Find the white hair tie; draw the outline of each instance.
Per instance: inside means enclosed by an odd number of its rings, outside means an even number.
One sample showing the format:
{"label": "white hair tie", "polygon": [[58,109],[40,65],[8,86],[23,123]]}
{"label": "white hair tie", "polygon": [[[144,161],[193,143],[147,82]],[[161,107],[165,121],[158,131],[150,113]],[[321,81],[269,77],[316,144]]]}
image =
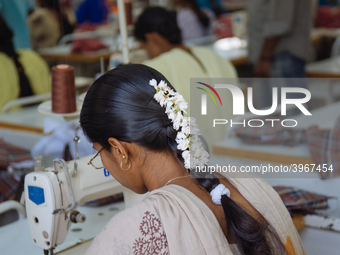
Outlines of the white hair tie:
{"label": "white hair tie", "polygon": [[218,205],[221,205],[221,199],[222,195],[228,195],[226,196],[230,197],[230,190],[223,185],[224,184],[220,184],[214,188],[210,193],[213,202]]}

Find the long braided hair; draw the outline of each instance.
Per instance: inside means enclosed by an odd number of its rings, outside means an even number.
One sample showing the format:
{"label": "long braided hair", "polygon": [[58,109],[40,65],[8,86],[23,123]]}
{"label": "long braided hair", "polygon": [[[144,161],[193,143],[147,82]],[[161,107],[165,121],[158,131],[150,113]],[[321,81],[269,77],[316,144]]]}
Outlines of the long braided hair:
{"label": "long braided hair", "polygon": [[19,79],[20,89],[20,93],[19,97],[23,97],[33,95],[33,91],[32,90],[28,79],[24,71],[24,69],[22,65],[19,60],[19,56],[16,52],[14,48],[13,41],[12,43],[13,34],[0,13],[0,52],[1,52],[5,53],[8,57],[12,58],[15,64],[17,71]]}
{"label": "long braided hair", "polygon": [[[87,137],[93,142],[97,142],[107,150],[111,149],[108,142],[108,137],[114,137],[119,140],[124,140],[131,141],[151,151],[175,151],[179,160],[183,163],[182,151],[178,150],[176,139],[177,132],[174,128],[164,109],[153,98],[156,90],[148,84],[151,79],[158,81],[164,80],[173,90],[175,90],[161,73],[147,66],[136,64],[128,64],[119,66],[105,74],[95,81],[87,93],[82,108],[80,118],[80,123]],[[243,254],[250,255],[267,255],[277,255],[266,238],[265,233],[266,226],[255,219],[251,216],[236,203],[224,194],[221,199],[222,205],[224,211],[228,234],[240,248]],[[221,181],[212,174],[203,176],[194,171],[190,172],[196,178],[197,184],[205,188],[206,191],[210,193]],[[273,239],[282,244],[275,232],[269,231]]]}

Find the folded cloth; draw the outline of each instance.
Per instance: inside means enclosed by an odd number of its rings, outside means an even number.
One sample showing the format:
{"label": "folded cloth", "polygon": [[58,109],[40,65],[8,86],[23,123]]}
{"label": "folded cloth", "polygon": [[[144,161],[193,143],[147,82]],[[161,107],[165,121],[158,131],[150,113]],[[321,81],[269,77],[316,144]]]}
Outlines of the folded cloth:
{"label": "folded cloth", "polygon": [[31,153],[32,157],[40,155],[48,155],[52,156],[52,159],[59,158],[64,158],[65,160],[69,160],[69,158],[65,158],[65,149],[68,149],[72,157],[72,159],[76,159],[75,150],[75,143],[73,139],[75,135],[75,130],[77,130],[77,134],[79,138],[78,145],[78,156],[81,158],[95,153],[91,143],[87,140],[81,128],[78,129],[78,125],[71,122],[67,122],[64,120],[60,120],[49,118],[44,118],[44,132],[45,136],[38,141],[33,147]]}
{"label": "folded cloth", "polygon": [[29,151],[25,149],[19,147],[6,142],[2,139],[0,137],[0,170],[7,170],[7,168],[10,164],[11,163],[15,163],[27,160],[31,160],[32,158]]}
{"label": "folded cloth", "polygon": [[[290,128],[288,127],[284,127],[281,125],[279,120],[275,121],[267,121],[263,120],[263,126],[259,127],[241,126],[237,126],[235,130],[235,135],[240,138],[244,142],[254,144],[280,144],[293,147],[301,143],[305,142],[306,137],[305,136],[305,131],[301,129]],[[251,125],[255,125],[254,123]]]}
{"label": "folded cloth", "polygon": [[100,40],[96,38],[88,38],[86,39],[77,39],[73,41],[71,53],[82,53],[91,52],[103,49],[107,49],[109,47]]}
{"label": "folded cloth", "polygon": [[303,214],[303,215],[310,214],[316,214],[316,210],[325,209],[329,209],[328,199],[335,197],[332,197],[314,193],[304,190],[292,187],[286,186],[273,186],[274,190],[279,194],[285,206],[286,206],[292,217],[296,215]]}

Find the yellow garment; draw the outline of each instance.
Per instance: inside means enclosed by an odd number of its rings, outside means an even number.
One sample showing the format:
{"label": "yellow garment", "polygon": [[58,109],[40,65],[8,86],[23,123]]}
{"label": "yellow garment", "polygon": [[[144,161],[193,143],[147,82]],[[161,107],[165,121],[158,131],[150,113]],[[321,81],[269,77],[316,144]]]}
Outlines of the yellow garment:
{"label": "yellow garment", "polygon": [[[22,50],[18,52],[19,60],[23,67],[26,75],[30,83],[30,85],[34,94],[42,94],[47,93],[51,91],[50,71],[47,64],[38,54],[31,50]],[[8,57],[5,53],[0,52],[0,86],[1,90],[0,97],[0,111],[6,103],[19,97],[20,92],[20,88],[19,79],[16,67],[14,62],[12,58]]]}
{"label": "yellow garment", "polygon": [[[175,89],[183,96],[190,105],[190,78],[233,78],[237,79],[237,74],[234,66],[227,60],[221,57],[209,49],[201,47],[190,47],[192,54],[200,61],[204,68],[202,68],[199,62],[189,53],[179,48],[175,48],[168,52],[164,53],[157,57],[142,63],[155,69],[164,75]],[[219,125],[213,128],[212,121],[204,121],[197,119],[197,120],[202,136],[207,141],[210,152],[214,143],[224,138],[226,127],[226,125]],[[219,90],[218,93],[221,97],[223,102],[223,107],[210,107],[211,111],[208,112],[209,117],[213,119],[232,119],[232,100],[231,93],[229,93],[225,90]],[[197,112],[197,107],[200,108],[195,101],[195,113]],[[191,91],[191,93],[201,93],[201,91]],[[187,111],[190,116],[190,106]],[[192,115],[197,118],[197,114]],[[213,87],[214,87],[214,84],[209,84]],[[210,106],[208,101],[208,107]]]}

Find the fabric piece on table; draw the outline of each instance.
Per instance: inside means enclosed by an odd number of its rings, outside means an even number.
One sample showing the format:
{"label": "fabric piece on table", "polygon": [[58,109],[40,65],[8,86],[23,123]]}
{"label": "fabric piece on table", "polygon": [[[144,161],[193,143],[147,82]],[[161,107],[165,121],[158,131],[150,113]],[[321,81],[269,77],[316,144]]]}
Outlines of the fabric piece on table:
{"label": "fabric piece on table", "polygon": [[9,200],[15,200],[19,201],[21,197],[22,193],[24,189],[24,181],[25,175],[34,170],[32,169],[34,168],[24,168],[20,169],[16,168],[18,169],[14,169],[13,173],[9,173],[5,171],[0,171],[0,203]]}
{"label": "fabric piece on table", "polygon": [[321,129],[315,125],[307,129],[307,144],[312,158],[318,169],[319,174],[322,179],[333,178],[340,175],[340,118],[338,118],[335,125],[332,129]]}
{"label": "fabric piece on table", "polygon": [[25,149],[19,147],[8,143],[4,141],[4,140],[0,138],[0,170],[7,170],[7,167],[11,164],[9,163],[14,163],[23,161],[30,160],[32,159],[29,151]]}
{"label": "fabric piece on table", "polygon": [[86,39],[78,39],[74,40],[72,45],[71,54],[76,54],[90,52],[97,51],[103,49],[108,49],[108,46],[101,41],[100,39],[94,38],[90,38]]}
{"label": "fabric piece on table", "polygon": [[316,210],[325,209],[329,209],[328,199],[334,198],[332,197],[323,195],[311,192],[293,187],[285,186],[274,186],[274,188],[280,196],[283,202],[292,216],[292,217],[300,214],[304,215],[311,214],[316,214]]}

